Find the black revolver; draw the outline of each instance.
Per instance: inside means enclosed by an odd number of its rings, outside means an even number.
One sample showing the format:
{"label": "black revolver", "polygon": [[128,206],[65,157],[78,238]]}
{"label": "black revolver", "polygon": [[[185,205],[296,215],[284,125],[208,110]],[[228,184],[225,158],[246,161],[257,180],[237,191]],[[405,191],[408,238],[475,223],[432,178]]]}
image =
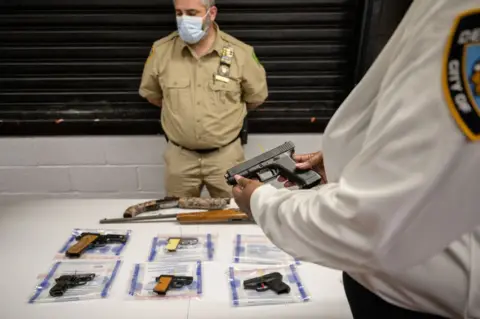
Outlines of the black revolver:
{"label": "black revolver", "polygon": [[124,235],[112,234],[104,235],[97,233],[83,233],[76,237],[77,243],[69,248],[66,252],[65,255],[70,258],[77,258],[81,256],[86,250],[107,245],[107,244],[118,243],[126,243],[128,237]]}
{"label": "black revolver", "polygon": [[68,289],[78,286],[84,285],[88,282],[94,279],[95,275],[96,274],[90,273],[88,274],[76,275],[63,275],[55,279],[56,283],[49,291],[50,296],[55,297],[59,297],[63,295]]}
{"label": "black revolver", "polygon": [[259,292],[270,290],[274,291],[278,294],[287,294],[290,292],[290,288],[287,284],[282,281],[282,275],[277,272],[275,272],[262,276],[246,280],[243,283],[244,289],[248,289],[255,290]]}
{"label": "black revolver", "polygon": [[295,147],[293,143],[289,141],[273,149],[234,167],[228,170],[224,176],[228,184],[233,186],[236,185],[235,175],[239,175],[246,178],[252,179],[258,179],[260,182],[274,184],[278,177],[281,176],[296,184],[301,189],[308,189],[319,185],[321,181],[321,176],[313,170],[301,170],[296,168],[296,163],[293,157]]}

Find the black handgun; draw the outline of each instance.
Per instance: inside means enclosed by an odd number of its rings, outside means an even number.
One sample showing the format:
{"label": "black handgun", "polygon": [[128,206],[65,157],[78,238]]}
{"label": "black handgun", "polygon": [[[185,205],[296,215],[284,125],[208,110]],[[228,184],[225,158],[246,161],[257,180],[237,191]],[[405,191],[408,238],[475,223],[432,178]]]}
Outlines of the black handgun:
{"label": "black handgun", "polygon": [[246,178],[257,179],[261,182],[274,184],[278,176],[281,176],[296,184],[301,189],[308,189],[320,184],[321,180],[321,176],[316,172],[312,170],[301,170],[296,167],[296,163],[293,157],[295,147],[293,143],[289,141],[273,149],[234,167],[228,170],[225,176],[228,184],[233,186],[236,185],[235,175],[239,175]]}
{"label": "black handgun", "polygon": [[193,280],[193,277],[187,276],[161,275],[155,279],[157,283],[153,289],[154,292],[160,295],[165,295],[170,288],[178,289],[183,287],[192,284]]}
{"label": "black handgun", "polygon": [[278,294],[287,294],[290,292],[290,288],[287,284],[282,281],[282,275],[277,272],[275,272],[262,276],[246,280],[243,283],[244,289],[248,289],[255,290],[259,292],[270,290],[274,291]]}
{"label": "black handgun", "polygon": [[52,297],[59,297],[63,295],[68,289],[78,286],[84,285],[88,282],[94,279],[95,275],[96,274],[90,273],[89,274],[75,275],[63,275],[55,279],[56,283],[50,290],[49,293]]}
{"label": "black handgun", "polygon": [[108,244],[117,243],[126,243],[127,239],[126,235],[113,234],[109,234],[105,235],[97,233],[83,233],[76,237],[77,243],[68,249],[65,254],[68,257],[73,258],[77,258],[81,256],[86,250],[90,249],[104,246]]}

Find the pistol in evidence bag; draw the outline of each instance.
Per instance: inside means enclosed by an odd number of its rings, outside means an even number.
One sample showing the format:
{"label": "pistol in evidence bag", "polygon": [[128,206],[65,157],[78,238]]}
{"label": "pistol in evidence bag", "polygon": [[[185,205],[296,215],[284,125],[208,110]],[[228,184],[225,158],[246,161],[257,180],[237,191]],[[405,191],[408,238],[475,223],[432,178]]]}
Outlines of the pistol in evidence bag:
{"label": "pistol in evidence bag", "polygon": [[68,249],[65,253],[66,256],[70,258],[77,258],[81,256],[85,251],[99,247],[102,247],[108,244],[119,243],[126,243],[128,239],[126,235],[116,234],[110,234],[88,233],[83,233],[76,237],[77,242]]}
{"label": "pistol in evidence bag", "polygon": [[175,238],[171,237],[173,238],[168,238],[167,243],[168,244],[164,247],[170,252],[176,252],[178,247],[181,246],[193,246],[197,244],[198,244],[198,238],[194,238],[176,237]]}
{"label": "pistol in evidence bag", "polygon": [[310,189],[320,184],[322,180],[320,174],[311,169],[303,170],[296,168],[296,163],[293,157],[295,149],[293,142],[289,141],[273,149],[244,162],[228,170],[224,176],[228,184],[234,186],[236,185],[235,174],[245,178],[256,179],[263,183],[267,183],[277,188],[284,188],[284,182],[277,181],[280,176],[287,179],[301,189]]}
{"label": "pistol in evidence bag", "polygon": [[153,289],[154,292],[160,295],[166,295],[168,290],[173,288],[174,289],[179,289],[189,285],[193,283],[193,277],[187,276],[162,275],[156,278],[157,283]]}
{"label": "pistol in evidence bag", "polygon": [[255,291],[261,292],[271,290],[279,294],[287,294],[290,292],[290,288],[287,284],[283,282],[281,274],[277,272],[273,272],[262,276],[246,280],[243,283],[244,289],[257,290]]}
{"label": "pistol in evidence bag", "polygon": [[49,294],[53,297],[62,297],[67,290],[75,287],[84,285],[88,282],[94,279],[95,275],[96,274],[91,273],[87,274],[77,275],[78,274],[70,275],[63,275],[55,279],[56,284],[50,289]]}

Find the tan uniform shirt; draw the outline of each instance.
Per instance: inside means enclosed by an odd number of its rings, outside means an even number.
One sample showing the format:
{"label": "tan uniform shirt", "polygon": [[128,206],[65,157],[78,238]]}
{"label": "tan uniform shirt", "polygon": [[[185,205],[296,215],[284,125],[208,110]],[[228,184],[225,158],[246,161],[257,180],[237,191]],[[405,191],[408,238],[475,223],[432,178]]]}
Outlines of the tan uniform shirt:
{"label": "tan uniform shirt", "polygon": [[[190,149],[201,149],[223,146],[235,139],[239,135],[246,112],[246,103],[263,102],[267,97],[268,93],[265,70],[256,58],[252,47],[221,31],[215,23],[217,35],[211,50],[205,55],[199,58],[191,48],[175,32],[164,38],[154,43],[151,54],[146,62],[139,91],[140,95],[145,98],[162,98],[162,108],[161,123],[168,138],[180,145]],[[227,42],[234,49],[234,56],[231,66],[229,84],[214,79],[220,63],[222,49]]]}

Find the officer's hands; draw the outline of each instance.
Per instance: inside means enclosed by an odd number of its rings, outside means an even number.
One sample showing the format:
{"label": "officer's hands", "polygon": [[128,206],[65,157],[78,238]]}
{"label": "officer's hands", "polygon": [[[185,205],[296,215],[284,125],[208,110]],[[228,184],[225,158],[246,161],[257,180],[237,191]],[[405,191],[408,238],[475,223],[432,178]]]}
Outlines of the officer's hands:
{"label": "officer's hands", "polygon": [[324,166],[323,153],[321,152],[316,152],[314,153],[304,154],[298,155],[294,155],[293,159],[297,162],[296,167],[300,169],[311,169],[315,171],[321,175],[322,179],[322,184],[326,184],[328,182],[327,179]]}
{"label": "officer's hands", "polygon": [[251,212],[250,203],[251,197],[257,188],[264,184],[258,181],[245,178],[239,176],[235,176],[236,182],[237,180],[237,185],[233,187],[233,195],[234,199],[238,206],[241,211],[247,214],[251,217]]}

